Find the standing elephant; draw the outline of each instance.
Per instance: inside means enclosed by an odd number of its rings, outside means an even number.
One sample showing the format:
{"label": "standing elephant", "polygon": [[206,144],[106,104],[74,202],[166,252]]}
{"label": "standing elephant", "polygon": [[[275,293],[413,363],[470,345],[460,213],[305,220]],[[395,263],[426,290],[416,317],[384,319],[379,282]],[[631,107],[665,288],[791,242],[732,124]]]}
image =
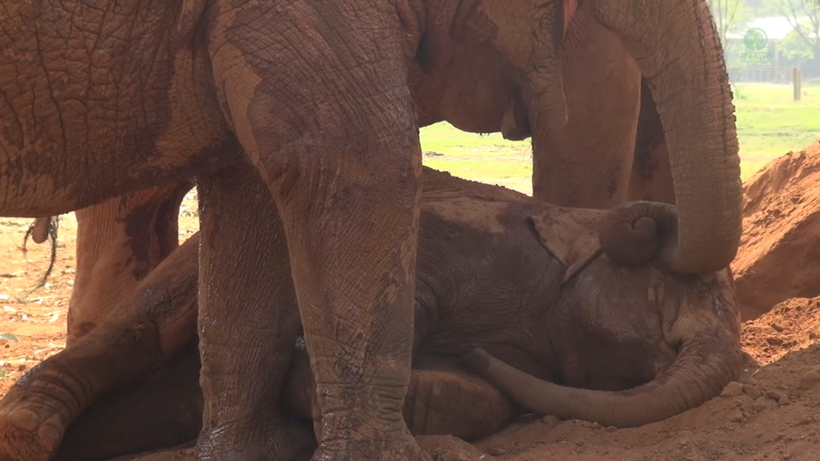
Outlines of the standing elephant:
{"label": "standing elephant", "polygon": [[[495,388],[458,370],[458,359],[477,345],[522,371],[511,371],[479,352],[468,353],[474,366],[521,404],[537,413],[584,419],[621,427],[637,426],[670,417],[716,396],[740,371],[739,316],[728,270],[705,276],[680,276],[653,261],[655,253],[673,241],[674,207],[655,203],[632,204],[611,212],[544,205],[518,193],[424,169],[415,304],[414,367],[426,370],[417,372],[403,407],[404,417],[414,434],[455,434],[471,441],[504,427],[518,412]],[[98,328],[27,374],[0,403],[0,412],[25,408],[33,395],[46,396],[53,429],[67,433],[57,459],[95,459],[182,443],[198,432],[202,402],[196,379],[199,364],[191,346],[196,337],[197,235],[191,238],[157,267]],[[300,418],[314,421],[320,440],[323,428],[310,369],[303,355],[292,367],[282,403]],[[601,254],[597,229],[601,229],[601,241],[632,238],[650,252],[633,267],[625,267]],[[649,219],[657,226],[657,233],[637,236],[619,233],[620,225]],[[132,385],[139,377],[159,371],[158,378]],[[290,355],[293,347],[286,347],[278,353]],[[263,315],[271,310],[266,306],[257,306]]]}
{"label": "standing elephant", "polygon": [[[294,430],[276,406],[264,404],[280,393],[286,360],[272,364],[262,359],[279,346],[259,339],[276,331],[276,343],[292,342],[290,326],[301,320],[319,392],[323,431],[316,459],[425,459],[399,415],[409,378],[413,286],[417,236],[420,158],[414,98],[413,69],[449,71],[454,60],[480,72],[458,73],[442,91],[443,97],[479,96],[480,105],[459,105],[448,121],[466,113],[483,122],[470,130],[500,131],[505,119],[533,129],[535,152],[565,125],[565,113],[557,44],[566,16],[565,2],[428,2],[421,0],[322,2],[304,0],[238,3],[221,0],[171,1],[148,5],[137,1],[77,2],[52,6],[17,1],[4,6],[0,83],[3,111],[0,164],[0,215],[45,216],[82,208],[138,189],[198,177],[202,210],[199,306],[204,422],[197,449],[201,459],[250,459],[288,457],[283,440]],[[674,3],[588,0],[594,19],[622,39],[649,80],[664,128],[680,212],[678,244],[668,246],[663,258],[679,273],[709,273],[725,266],[735,255],[740,231],[739,159],[728,80],[708,8],[703,0]],[[7,456],[39,460],[58,443],[35,412],[12,414],[0,423],[10,440],[32,440],[24,452]],[[299,314],[253,315],[252,308],[270,297],[298,300]],[[249,161],[267,185],[261,190],[233,170]],[[274,262],[288,260],[294,293],[282,288]],[[257,228],[261,221],[281,222],[280,226]],[[502,63],[493,71],[483,71],[486,62]]]}
{"label": "standing elephant", "polygon": [[[548,149],[544,141],[534,153],[533,195],[538,199],[564,206],[608,209],[627,200],[651,200],[675,203],[670,166],[661,123],[647,80],[640,77],[640,69],[615,34],[596,21],[590,3],[584,3],[567,25],[562,70],[567,107],[568,121],[562,132],[542,135],[550,139]],[[167,186],[138,191],[78,211],[76,280],[69,307],[67,339],[68,345],[102,321],[108,313],[104,309],[115,297],[126,293],[169,253],[164,248],[176,248],[176,236],[168,233],[178,211],[168,204],[178,203],[179,196],[190,184],[186,182],[175,188]],[[421,62],[416,60],[411,77],[411,88],[417,88],[417,111],[422,127],[445,119],[465,128],[480,128],[480,120],[472,119],[459,108],[468,98],[454,98],[451,91],[445,91],[447,78],[459,82],[458,75],[471,69],[455,71],[446,66],[422,71]],[[531,136],[529,126],[517,127],[513,111],[508,111],[499,129],[508,140]],[[49,220],[42,218],[35,225],[34,241],[43,242]],[[153,206],[152,218],[146,222],[146,206]],[[453,68],[464,67],[464,62],[454,61]]]}

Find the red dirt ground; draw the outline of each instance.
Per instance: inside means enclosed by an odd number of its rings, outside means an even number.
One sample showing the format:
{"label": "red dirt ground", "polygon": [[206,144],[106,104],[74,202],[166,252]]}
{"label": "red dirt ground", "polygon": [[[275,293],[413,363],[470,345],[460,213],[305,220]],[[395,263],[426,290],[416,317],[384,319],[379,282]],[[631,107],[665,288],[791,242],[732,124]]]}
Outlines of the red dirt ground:
{"label": "red dirt ground", "polygon": [[[753,319],[744,324],[742,343],[750,359],[740,382],[729,384],[722,395],[693,410],[661,422],[631,429],[615,429],[575,420],[561,421],[553,417],[522,421],[473,446],[451,437],[421,437],[419,442],[431,452],[435,461],[497,460],[510,461],[709,461],[762,460],[820,461],[820,243],[820,176],[820,141],[799,153],[791,153],[773,162],[745,184],[744,233],[741,249],[733,266],[744,318]],[[64,346],[65,314],[73,278],[75,221],[72,214],[62,217],[57,266],[47,286],[30,292],[47,264],[47,246],[31,244],[25,258],[20,249],[29,219],[0,219],[0,254],[4,258],[0,273],[0,333],[13,333],[20,341],[0,339],[3,350],[0,383],[1,394],[27,369]],[[138,459],[174,461],[193,459],[187,450],[178,453],[146,456]],[[183,237],[196,230],[196,218],[182,214],[181,231]],[[183,205],[188,210],[195,209],[195,198],[189,197]]]}
{"label": "red dirt ground", "polygon": [[739,253],[733,264],[743,320],[751,320],[768,311],[775,304],[794,297],[812,297],[820,295],[820,215],[820,140],[800,152],[790,153],[775,160],[762,169],[745,183],[744,232]]}

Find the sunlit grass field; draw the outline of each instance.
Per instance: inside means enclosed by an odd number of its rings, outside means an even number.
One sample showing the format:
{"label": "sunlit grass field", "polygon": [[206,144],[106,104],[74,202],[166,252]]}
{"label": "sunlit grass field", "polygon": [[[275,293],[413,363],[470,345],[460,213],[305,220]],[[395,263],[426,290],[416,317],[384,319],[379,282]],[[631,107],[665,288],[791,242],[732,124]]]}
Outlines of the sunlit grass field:
{"label": "sunlit grass field", "polygon": [[[742,178],[747,178],[771,160],[790,151],[798,151],[820,137],[820,85],[804,85],[802,99],[798,102],[793,101],[792,85],[756,84],[738,84],[734,91],[741,160]],[[531,163],[530,141],[515,142],[504,140],[500,134],[479,135],[461,132],[445,122],[421,129],[422,150],[426,153],[423,162],[428,166],[450,172],[458,176],[507,186],[530,194]]]}

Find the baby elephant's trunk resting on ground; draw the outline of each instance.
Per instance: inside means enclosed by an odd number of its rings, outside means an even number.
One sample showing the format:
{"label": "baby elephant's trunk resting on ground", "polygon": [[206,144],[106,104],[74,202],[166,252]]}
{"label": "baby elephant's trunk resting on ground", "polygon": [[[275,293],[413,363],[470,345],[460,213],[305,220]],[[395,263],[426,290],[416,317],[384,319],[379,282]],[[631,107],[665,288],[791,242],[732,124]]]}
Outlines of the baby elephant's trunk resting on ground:
{"label": "baby elephant's trunk resting on ground", "polygon": [[[639,426],[663,420],[700,405],[718,395],[726,384],[736,378],[741,366],[741,355],[725,345],[720,337],[708,339],[706,330],[702,335],[683,344],[679,358],[673,365],[650,382],[632,389],[620,391],[601,391],[567,387],[541,380],[525,373],[489,355],[479,347],[465,357],[469,364],[515,400],[537,414],[592,421],[602,425],[622,428]],[[717,355],[709,355],[716,350]]]}
{"label": "baby elephant's trunk resting on ground", "polygon": [[[673,274],[648,297],[657,306],[662,324],[663,342],[678,351],[675,361],[650,381],[634,388],[617,391],[602,391],[563,386],[536,378],[509,365],[478,348],[465,355],[465,362],[475,371],[488,379],[521,405],[538,414],[593,421],[605,426],[634,427],[666,419],[700,405],[719,394],[728,383],[737,378],[742,368],[742,355],[739,344],[739,322],[730,271],[725,269],[714,274],[702,277]],[[611,262],[631,266],[646,264],[659,259],[676,244],[676,209],[672,205],[650,202],[631,202],[611,210],[598,224],[601,249]],[[575,279],[576,286],[567,285],[563,289],[591,293],[588,298],[581,298],[581,303],[605,313],[609,306],[596,306],[614,301],[605,291],[595,292],[600,288]],[[657,261],[658,266],[666,266],[662,261]]]}

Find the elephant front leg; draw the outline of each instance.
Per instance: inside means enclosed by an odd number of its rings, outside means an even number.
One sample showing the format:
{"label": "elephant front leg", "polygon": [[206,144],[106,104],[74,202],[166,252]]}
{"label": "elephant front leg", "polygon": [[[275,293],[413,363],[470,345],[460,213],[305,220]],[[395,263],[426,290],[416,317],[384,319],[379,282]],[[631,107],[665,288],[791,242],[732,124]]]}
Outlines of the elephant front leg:
{"label": "elephant front leg", "polygon": [[401,413],[409,380],[413,334],[413,297],[418,221],[418,154],[369,162],[354,158],[331,163],[331,168],[314,169],[309,176],[296,179],[290,173],[276,185],[294,184],[280,199],[286,222],[294,278],[312,371],[317,380],[317,399],[321,415],[320,446],[314,460],[416,460],[427,459],[410,434]]}
{"label": "elephant front leg", "polygon": [[[271,8],[271,2],[242,2],[231,7],[232,17],[213,27],[211,48],[215,84],[221,103],[242,146],[267,183],[285,225],[293,278],[312,369],[317,381],[317,397],[322,419],[322,434],[314,460],[396,461],[428,459],[411,435],[400,413],[409,382],[413,333],[413,294],[419,212],[421,159],[418,131],[408,83],[408,68],[418,42],[412,29],[423,22],[410,11],[399,11],[407,2],[348,0],[330,2],[284,2],[287,6]],[[248,353],[240,357],[225,356],[220,371],[215,363],[203,369],[203,382],[211,382],[210,392],[206,390],[206,420],[225,411],[223,393],[239,392],[244,395],[258,385],[259,377],[244,370],[254,356]],[[236,388],[216,386],[217,374],[232,373],[239,357],[243,359],[242,378],[232,380]],[[258,242],[248,243],[245,248],[258,253]],[[248,323],[248,319],[233,315],[229,321]],[[253,401],[242,403],[250,410]]]}
{"label": "elephant front leg", "polygon": [[[497,432],[509,423],[517,415],[513,403],[500,391],[487,381],[467,373],[461,367],[444,358],[431,356],[419,360],[421,369],[413,369],[408,392],[404,402],[403,416],[413,435],[450,435],[469,441],[480,439]],[[312,420],[317,434],[322,434],[321,418],[316,402],[316,389],[307,356],[303,351],[297,351],[291,367],[283,396],[283,404],[289,412],[305,420]]]}
{"label": "elephant front leg", "polygon": [[308,460],[316,446],[308,428],[285,417],[279,409],[278,402],[294,344],[299,333],[299,321],[284,232],[268,190],[255,170],[248,164],[245,169],[226,171],[215,177],[201,179],[198,184],[201,210],[199,320],[201,371],[200,381],[204,398],[203,425],[197,444],[197,459],[202,461],[241,460]]}
{"label": "elephant front leg", "polygon": [[[416,130],[409,115],[402,121],[394,112],[396,92],[366,109],[372,113],[365,121],[355,120],[359,114],[339,109],[339,125],[328,126],[320,136],[302,139],[280,152],[266,150],[250,151],[270,185],[285,228],[294,283],[312,369],[317,381],[317,400],[321,410],[322,434],[315,460],[415,460],[428,459],[412,437],[400,413],[409,381],[413,334],[413,296],[420,193],[420,151]],[[213,382],[205,396],[215,399],[206,408],[206,417],[224,412],[224,393],[239,392],[246,396],[263,379],[273,379],[270,373],[246,371],[256,357],[248,354],[223,357],[225,367],[243,361],[241,373],[231,381]],[[270,118],[262,100],[249,106],[257,146],[276,146],[277,137],[266,123]],[[216,346],[220,349],[241,338],[278,330],[244,331],[243,327]],[[234,314],[224,325],[240,321],[255,329],[263,320]],[[259,254],[259,240],[245,241],[245,250]],[[221,263],[215,269],[235,279],[237,275]],[[215,365],[203,368],[203,375],[215,380]],[[214,328],[207,314],[202,316],[203,328]],[[214,343],[209,342],[202,354],[211,354]],[[231,368],[218,370],[221,376],[235,371]],[[209,290],[214,291],[207,276],[202,278]],[[226,218],[214,212],[215,218],[226,222]],[[247,409],[257,407],[253,402],[246,402]],[[252,212],[261,213],[262,208],[256,205]],[[262,348],[257,338],[254,348]],[[295,337],[288,337],[290,348]]]}

